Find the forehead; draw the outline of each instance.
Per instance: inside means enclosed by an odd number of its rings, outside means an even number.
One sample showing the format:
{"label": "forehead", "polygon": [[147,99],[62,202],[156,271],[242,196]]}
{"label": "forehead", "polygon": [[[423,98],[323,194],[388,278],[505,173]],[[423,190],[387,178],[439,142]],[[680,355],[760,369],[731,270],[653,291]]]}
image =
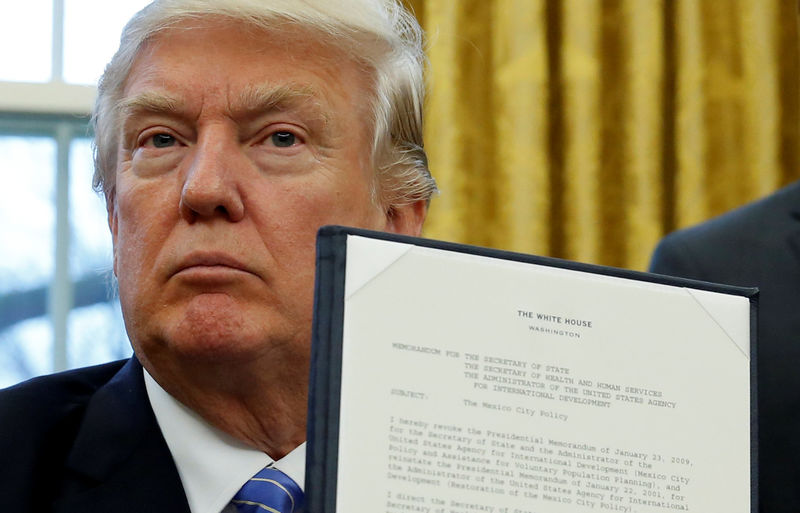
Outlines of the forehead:
{"label": "forehead", "polygon": [[319,33],[288,24],[274,30],[268,30],[225,18],[208,17],[173,24],[150,38],[140,49],[125,83],[123,98],[139,94],[163,93],[167,98],[220,104],[223,99],[228,109],[257,97],[265,90],[297,91],[299,97],[322,102],[326,108],[353,113],[364,119],[362,110],[369,92],[372,78],[366,67],[357,62],[350,52],[322,38]]}

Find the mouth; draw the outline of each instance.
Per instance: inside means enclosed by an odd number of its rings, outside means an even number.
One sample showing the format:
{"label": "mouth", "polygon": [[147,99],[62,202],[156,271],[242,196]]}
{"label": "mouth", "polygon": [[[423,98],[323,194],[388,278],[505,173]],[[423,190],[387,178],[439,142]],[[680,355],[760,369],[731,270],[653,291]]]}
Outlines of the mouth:
{"label": "mouth", "polygon": [[204,252],[200,253],[193,253],[180,260],[171,276],[191,277],[201,279],[218,279],[233,274],[245,273],[255,275],[256,273],[245,264],[236,258],[225,253],[213,252]]}

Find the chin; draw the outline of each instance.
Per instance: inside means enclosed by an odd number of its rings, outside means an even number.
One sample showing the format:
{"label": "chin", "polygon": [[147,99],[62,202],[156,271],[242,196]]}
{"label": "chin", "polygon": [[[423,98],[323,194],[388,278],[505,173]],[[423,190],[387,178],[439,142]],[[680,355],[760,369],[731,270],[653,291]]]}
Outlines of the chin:
{"label": "chin", "polygon": [[154,338],[159,339],[160,348],[181,358],[194,359],[228,360],[251,359],[261,352],[270,337],[266,326],[262,325],[269,316],[262,311],[260,316],[243,310],[229,298],[208,298],[202,301],[195,301],[184,307],[171,312],[167,311],[161,319],[155,318],[152,332],[161,334]]}
{"label": "chin", "polygon": [[301,322],[287,317],[274,309],[265,308],[263,301],[251,302],[241,301],[224,294],[206,294],[185,303],[162,309],[156,313],[134,324],[138,336],[132,337],[137,354],[154,364],[171,366],[179,362],[190,363],[209,370],[215,366],[221,369],[227,365],[250,366],[262,359],[267,362],[283,361],[300,362],[309,359],[310,333],[310,318]]}

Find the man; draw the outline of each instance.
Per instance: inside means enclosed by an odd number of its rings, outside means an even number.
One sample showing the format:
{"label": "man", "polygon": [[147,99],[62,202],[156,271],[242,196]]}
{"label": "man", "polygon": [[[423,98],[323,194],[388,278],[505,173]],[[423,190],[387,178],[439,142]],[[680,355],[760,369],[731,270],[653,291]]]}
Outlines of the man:
{"label": "man", "polygon": [[421,33],[414,19],[392,0],[324,0],[297,2],[270,0],[157,0],[134,17],[124,31],[120,47],[101,80],[94,118],[96,137],[96,185],[105,194],[114,246],[113,261],[126,328],[136,356],[131,360],[34,380],[0,393],[0,445],[6,464],[0,472],[0,511],[124,511],[217,513],[238,508],[237,490],[263,467],[274,464],[302,486],[316,229],[325,224],[342,224],[418,236],[434,186],[422,148],[421,109],[423,95]]}
{"label": "man", "polygon": [[760,510],[765,513],[797,513],[800,509],[800,379],[797,364],[800,359],[800,182],[795,182],[770,196],[695,227],[673,233],[664,238],[655,251],[650,268],[652,272],[736,285],[756,286],[760,289],[758,322],[757,367],[759,478]]}

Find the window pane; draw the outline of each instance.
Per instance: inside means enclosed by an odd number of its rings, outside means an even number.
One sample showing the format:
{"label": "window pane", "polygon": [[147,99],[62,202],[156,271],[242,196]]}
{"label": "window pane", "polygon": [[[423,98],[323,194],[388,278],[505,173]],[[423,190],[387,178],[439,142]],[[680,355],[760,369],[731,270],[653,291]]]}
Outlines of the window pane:
{"label": "window pane", "polygon": [[52,51],[52,0],[27,0],[23,1],[4,2],[0,8],[0,76],[0,80],[11,81],[46,82],[51,79]]}
{"label": "window pane", "polygon": [[0,191],[0,247],[4,249],[0,263],[0,387],[28,377],[52,370],[52,351],[53,337],[52,326],[47,317],[47,290],[53,274],[55,220],[54,195],[54,184],[56,144],[54,140],[45,138],[0,136],[0,167],[3,171],[3,186]]}
{"label": "window pane", "polygon": [[118,0],[106,2],[98,2],[94,0],[64,0],[64,81],[69,83],[84,84],[96,84],[106,65],[119,45],[119,40],[122,29],[131,16],[150,2],[148,0]]}
{"label": "window pane", "polygon": [[87,138],[73,139],[70,148],[70,157],[69,161],[70,173],[70,223],[73,235],[70,248],[70,272],[74,280],[88,274],[109,274],[111,270],[112,246],[104,199],[92,189],[93,162],[92,158],[91,141]]}
{"label": "window pane", "polygon": [[72,309],[68,321],[68,360],[70,367],[79,367],[107,362],[132,356],[132,351],[126,335],[118,300]]}
{"label": "window pane", "polygon": [[53,368],[52,355],[53,335],[52,326],[47,316],[41,316],[16,324],[9,328],[0,330],[0,388],[6,387],[34,376],[51,372]]}
{"label": "window pane", "polygon": [[3,171],[3,186],[0,190],[0,243],[4,255],[0,259],[0,293],[15,289],[24,289],[45,284],[52,278],[53,266],[55,223],[54,185],[56,145],[54,139],[29,137],[0,136],[0,167]]}
{"label": "window pane", "polygon": [[70,367],[85,366],[127,357],[132,353],[125,332],[119,305],[113,294],[112,247],[104,199],[91,188],[93,171],[91,139],[81,138],[72,140],[70,147],[70,221],[72,232],[70,251],[70,271],[73,282],[74,308],[69,314],[67,331],[68,335],[67,345],[68,363]]}

